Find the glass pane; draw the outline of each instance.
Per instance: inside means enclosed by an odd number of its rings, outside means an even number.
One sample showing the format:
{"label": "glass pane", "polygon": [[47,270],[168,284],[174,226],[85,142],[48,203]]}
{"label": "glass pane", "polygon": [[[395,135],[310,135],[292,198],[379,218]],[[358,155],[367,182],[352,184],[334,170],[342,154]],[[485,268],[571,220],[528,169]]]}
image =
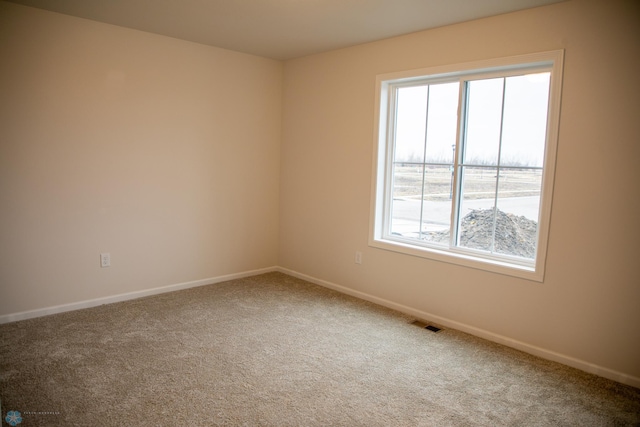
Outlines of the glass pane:
{"label": "glass pane", "polygon": [[491,251],[493,247],[494,207],[497,176],[497,168],[484,168],[462,167],[462,190],[460,202],[458,225],[458,245],[461,247]]}
{"label": "glass pane", "polygon": [[394,165],[393,178],[393,199],[391,205],[391,215],[390,233],[394,235],[407,237],[418,238],[420,234],[420,221],[421,203],[423,179],[423,166],[419,165],[408,165],[399,164]]}
{"label": "glass pane", "polygon": [[467,100],[466,143],[464,155],[464,163],[478,165],[497,165],[500,140],[500,132],[502,116],[503,78],[479,80],[468,82]]}
{"label": "glass pane", "polygon": [[497,253],[522,257],[535,260],[537,241],[537,234],[542,178],[542,171],[538,169],[510,169],[501,171],[498,190],[496,226],[494,249]]}
{"label": "glass pane", "polygon": [[459,82],[431,85],[429,90],[428,111],[427,143],[426,148],[426,162],[430,163],[453,164],[453,155],[456,142],[459,89]]}
{"label": "glass pane", "polygon": [[453,180],[453,174],[452,169],[448,166],[427,166],[425,176],[425,189],[423,201],[422,228],[422,234],[421,239],[433,243],[437,243],[449,246],[450,235],[451,199]]}
{"label": "glass pane", "polygon": [[395,141],[395,162],[424,162],[424,157],[425,135],[427,111],[427,102],[428,86],[418,86],[416,87],[405,87],[397,89],[397,103],[396,118]]}
{"label": "glass pane", "polygon": [[542,167],[545,147],[550,72],[506,78],[505,101],[501,157],[501,165],[519,166]]}

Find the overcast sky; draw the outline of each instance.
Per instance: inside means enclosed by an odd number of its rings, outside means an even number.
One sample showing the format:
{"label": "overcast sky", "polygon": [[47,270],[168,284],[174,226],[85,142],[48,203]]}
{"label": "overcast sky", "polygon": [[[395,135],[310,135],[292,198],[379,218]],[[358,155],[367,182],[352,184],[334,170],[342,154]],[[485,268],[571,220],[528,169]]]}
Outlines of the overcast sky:
{"label": "overcast sky", "polygon": [[[396,161],[422,161],[425,151],[425,128],[426,132],[426,162],[451,162],[456,138],[459,82],[401,88],[398,96],[396,132]],[[501,163],[509,165],[515,162],[524,165],[541,167],[543,161],[547,114],[550,73],[541,73],[506,78],[502,132]],[[497,164],[500,136],[500,126],[502,111],[504,78],[476,80],[469,82],[466,161],[481,160]]]}

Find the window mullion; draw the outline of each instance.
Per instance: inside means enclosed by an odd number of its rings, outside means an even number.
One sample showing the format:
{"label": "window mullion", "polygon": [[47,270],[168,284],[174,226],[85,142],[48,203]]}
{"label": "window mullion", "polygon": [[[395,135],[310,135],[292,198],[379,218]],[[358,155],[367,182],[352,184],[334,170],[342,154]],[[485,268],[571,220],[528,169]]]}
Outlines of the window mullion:
{"label": "window mullion", "polygon": [[458,225],[460,200],[462,181],[462,173],[460,163],[462,163],[464,148],[464,139],[466,134],[467,96],[467,81],[460,80],[459,85],[458,116],[456,142],[453,161],[454,175],[454,179],[452,191],[452,199],[450,229],[450,247],[456,247],[458,243]]}
{"label": "window mullion", "polygon": [[419,239],[422,239],[422,230],[424,215],[424,199],[426,176],[426,166],[427,144],[428,127],[429,115],[429,106],[430,86],[427,86],[426,110],[425,113],[425,130],[424,143],[422,163],[422,172],[421,195],[420,203],[419,228],[418,233]]}
{"label": "window mullion", "polygon": [[498,195],[500,179],[502,145],[505,107],[506,87],[506,78],[503,78],[502,99],[500,122],[499,140],[496,173],[496,179],[493,211],[494,211],[493,217],[492,234],[490,251],[493,255],[495,251],[495,239],[497,223],[498,209]]}

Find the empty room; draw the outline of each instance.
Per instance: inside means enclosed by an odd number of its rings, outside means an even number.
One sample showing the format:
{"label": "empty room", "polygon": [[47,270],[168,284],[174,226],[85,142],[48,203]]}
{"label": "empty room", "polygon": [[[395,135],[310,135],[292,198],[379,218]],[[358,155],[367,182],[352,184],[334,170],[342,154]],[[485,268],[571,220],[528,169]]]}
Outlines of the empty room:
{"label": "empty room", "polygon": [[640,83],[640,4],[635,0],[171,0],[0,0],[0,424],[13,426],[220,425],[273,426],[577,426],[640,425],[640,166]]}

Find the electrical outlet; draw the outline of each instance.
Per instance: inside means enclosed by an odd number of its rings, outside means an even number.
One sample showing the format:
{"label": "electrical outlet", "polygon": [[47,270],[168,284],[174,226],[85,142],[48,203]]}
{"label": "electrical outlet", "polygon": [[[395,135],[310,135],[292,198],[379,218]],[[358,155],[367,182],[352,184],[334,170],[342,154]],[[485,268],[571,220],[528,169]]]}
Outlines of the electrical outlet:
{"label": "electrical outlet", "polygon": [[355,263],[358,264],[362,264],[362,252],[358,251],[356,251],[355,254]]}
{"label": "electrical outlet", "polygon": [[110,267],[110,253],[101,253],[100,256],[100,260],[101,268]]}

